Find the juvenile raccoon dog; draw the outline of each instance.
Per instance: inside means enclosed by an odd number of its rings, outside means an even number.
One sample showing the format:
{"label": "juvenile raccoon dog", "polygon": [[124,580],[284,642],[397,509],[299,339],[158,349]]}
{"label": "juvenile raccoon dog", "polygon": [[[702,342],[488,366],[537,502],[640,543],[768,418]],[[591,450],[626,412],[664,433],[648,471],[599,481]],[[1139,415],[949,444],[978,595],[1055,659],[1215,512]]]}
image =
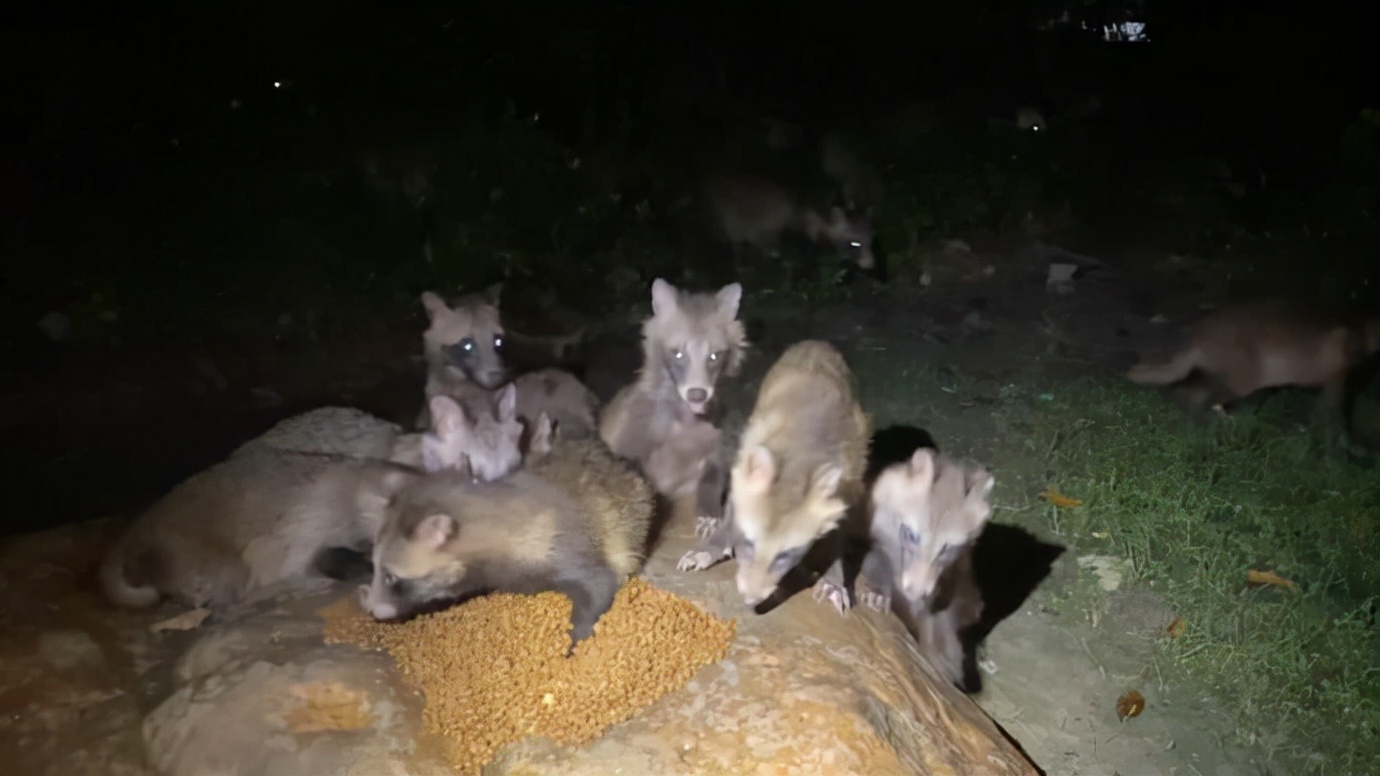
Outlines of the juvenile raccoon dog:
{"label": "juvenile raccoon dog", "polygon": [[800,206],[791,192],[784,187],[771,181],[753,176],[737,175],[712,177],[703,184],[703,195],[712,216],[712,224],[717,236],[735,248],[745,244],[767,254],[775,252],[784,233],[789,230],[797,231],[816,243],[827,241],[839,254],[852,260],[862,269],[873,270],[876,262],[872,251],[873,231],[869,214],[848,211],[834,205],[824,217],[812,209]]}
{"label": "juvenile raccoon dog", "polygon": [[568,439],[583,439],[595,436],[599,403],[597,397],[581,382],[571,374],[560,369],[548,368],[524,374],[514,380],[517,391],[517,415],[530,424],[544,413],[559,430],[562,437]]}
{"label": "juvenile raccoon dog", "polygon": [[149,607],[165,596],[185,606],[221,606],[233,603],[259,587],[310,574],[322,548],[368,546],[382,520],[382,506],[419,468],[457,471],[458,477],[501,476],[519,464],[517,423],[501,427],[503,438],[480,438],[477,425],[450,399],[436,396],[430,405],[438,423],[434,432],[404,435],[397,426],[357,410],[334,407],[323,408],[286,420],[237,449],[228,459],[184,481],[142,514],[109,551],[97,571],[104,597],[118,606]]}
{"label": "juvenile raccoon dog", "polygon": [[919,448],[908,461],[885,468],[874,483],[871,496],[871,547],[864,559],[858,581],[859,601],[878,612],[896,607],[937,669],[967,693],[981,689],[973,647],[964,641],[964,633],[979,621],[984,606],[973,571],[973,546],[993,512],[988,499],[995,480],[986,469],[968,466],[928,448]]}
{"label": "juvenile raccoon dog", "polygon": [[654,506],[652,488],[629,463],[617,458],[597,440],[557,441],[548,453],[503,480],[475,484],[449,473],[427,475],[402,490],[390,505],[374,550],[373,584],[361,588],[362,605],[378,620],[398,619],[488,592],[535,593],[554,590],[572,599],[571,649],[591,634],[594,624],[609,608],[620,585],[639,568]]}
{"label": "juvenile raccoon dog", "polygon": [[1164,362],[1143,362],[1130,369],[1126,376],[1136,383],[1167,384],[1187,379],[1195,370],[1205,379],[1189,406],[1195,413],[1211,405],[1217,409],[1265,388],[1295,386],[1324,389],[1318,405],[1349,430],[1353,395],[1346,383],[1353,368],[1380,350],[1380,317],[1352,325],[1303,316],[1276,305],[1262,304],[1227,308],[1199,322],[1187,343]]}
{"label": "juvenile raccoon dog", "polygon": [[[714,294],[685,292],[658,278],[652,283],[652,316],[643,323],[643,365],[635,382],[621,390],[601,412],[599,431],[601,438],[615,454],[636,462],[661,494],[672,498],[695,492],[704,476],[722,482],[717,429],[703,419],[721,376],[737,375],[748,344],[742,323],[736,319],[743,288],[737,283],[727,285]],[[711,487],[702,488],[701,514],[716,517],[721,513],[722,488]]]}
{"label": "juvenile raccoon dog", "polygon": [[433,431],[420,435],[422,468],[426,471],[457,470],[477,480],[497,479],[518,467],[522,461],[521,442],[525,426],[517,418],[517,388],[509,385],[485,397],[489,403],[477,402],[461,403],[447,396],[433,396],[428,402]]}
{"label": "juvenile raccoon dog", "polygon": [[820,143],[820,159],[822,172],[837,183],[848,211],[856,211],[855,204],[859,202],[880,202],[884,196],[884,186],[875,166],[864,162],[837,132],[827,132]]}
{"label": "juvenile raccoon dog", "polygon": [[[451,396],[472,415],[482,413],[492,391],[508,380],[509,374],[502,357],[506,336],[495,300],[499,292],[495,287],[487,294],[471,294],[460,299],[453,308],[433,292],[425,292],[421,299],[430,319],[430,327],[423,333],[424,349],[428,370],[425,393],[427,399],[440,395]],[[544,410],[567,438],[581,438],[593,435],[597,399],[579,380],[569,373],[558,369],[544,369],[517,378],[517,417],[530,424]],[[430,423],[425,406],[418,419],[418,427],[426,427]]]}
{"label": "juvenile raccoon dog", "polygon": [[824,341],[806,340],[789,347],[766,374],[730,475],[729,509],[719,525],[677,564],[680,570],[702,570],[732,555],[737,561],[736,585],[746,605],[754,606],[771,596],[783,575],[799,563],[816,540],[833,530],[847,511],[861,500],[871,423],[853,397],[850,371],[838,350]]}
{"label": "juvenile raccoon dog", "polygon": [[1017,130],[1021,131],[1038,133],[1046,130],[1046,122],[1038,109],[1028,106],[1023,106],[1017,110],[1014,124]]}
{"label": "juvenile raccoon dog", "polygon": [[425,393],[427,398],[440,394],[451,394],[458,388],[475,385],[492,391],[507,380],[507,371],[503,363],[504,333],[498,308],[482,295],[474,294],[462,297],[453,309],[437,294],[429,291],[422,294],[421,300],[431,322],[423,334],[424,350],[428,371]]}

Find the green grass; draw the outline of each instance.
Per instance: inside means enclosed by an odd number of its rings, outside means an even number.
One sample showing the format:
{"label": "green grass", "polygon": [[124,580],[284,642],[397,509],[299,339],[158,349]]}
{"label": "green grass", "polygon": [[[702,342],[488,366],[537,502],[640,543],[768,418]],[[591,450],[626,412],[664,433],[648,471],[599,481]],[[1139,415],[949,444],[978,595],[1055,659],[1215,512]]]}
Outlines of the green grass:
{"label": "green grass", "polygon": [[[1197,428],[1155,392],[1081,381],[1056,389],[1014,423],[1029,442],[998,457],[997,465],[1053,470],[1060,491],[1084,501],[1077,509],[1045,512],[1048,526],[1077,553],[1119,554],[1131,561],[1134,581],[1158,593],[1184,621],[1187,629],[1176,639],[1165,638],[1158,647],[1210,690],[1236,719],[1242,739],[1263,742],[1296,773],[1380,773],[1380,639],[1375,621],[1380,589],[1380,472],[1375,459],[1349,459],[1321,433],[1300,428],[1279,411],[1294,397],[1284,397]],[[1295,590],[1246,587],[1246,573],[1251,569],[1277,573],[1295,584]]]}

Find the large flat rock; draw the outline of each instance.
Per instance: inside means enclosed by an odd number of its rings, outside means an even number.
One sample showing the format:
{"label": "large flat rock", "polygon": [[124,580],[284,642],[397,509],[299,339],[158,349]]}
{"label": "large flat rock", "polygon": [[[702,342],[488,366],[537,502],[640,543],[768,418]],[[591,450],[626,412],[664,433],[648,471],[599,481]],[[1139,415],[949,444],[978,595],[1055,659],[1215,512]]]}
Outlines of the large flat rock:
{"label": "large flat rock", "polygon": [[[96,597],[90,574],[112,530],[106,521],[10,539],[0,552],[0,761],[23,774],[284,774],[451,774],[435,736],[421,732],[424,699],[398,672],[387,653],[323,643],[320,609],[352,591],[324,580],[268,591],[261,598],[213,615],[189,631],[150,629],[181,612],[170,604],[145,612],[116,612]],[[695,541],[688,522],[671,522],[644,572],[651,585],[682,595],[720,617],[736,619],[738,634],[725,659],[700,671],[683,689],[673,692],[589,745],[569,748],[533,738],[502,749],[486,774],[1029,774],[1039,772],[971,700],[933,676],[896,618],[862,610],[843,617],[803,593],[761,616],[743,606],[733,584],[731,562],[696,574],[675,571],[675,562]]]}

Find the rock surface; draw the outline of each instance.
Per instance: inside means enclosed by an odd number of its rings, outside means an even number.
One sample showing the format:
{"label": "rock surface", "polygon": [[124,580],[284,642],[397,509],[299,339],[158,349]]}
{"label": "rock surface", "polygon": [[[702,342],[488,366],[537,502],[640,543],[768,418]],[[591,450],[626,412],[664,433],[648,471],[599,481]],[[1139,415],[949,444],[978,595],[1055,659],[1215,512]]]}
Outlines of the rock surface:
{"label": "rock surface", "polygon": [[[81,774],[450,774],[436,739],[420,732],[423,699],[398,673],[387,654],[323,642],[320,609],[349,591],[325,580],[274,590],[185,630],[151,628],[183,612],[168,603],[148,612],[117,612],[96,598],[90,572],[117,525],[106,520],[12,539],[0,549],[0,759],[9,771],[37,776]],[[864,610],[842,617],[802,592],[764,616],[745,609],[733,585],[731,563],[693,574],[675,571],[675,560],[694,544],[691,521],[672,521],[644,572],[650,583],[689,598],[720,617],[736,619],[738,636],[725,660],[704,669],[687,685],[586,747],[566,748],[534,738],[506,748],[484,771],[496,774],[1028,774],[1039,772],[974,702],[932,676],[897,620]]]}

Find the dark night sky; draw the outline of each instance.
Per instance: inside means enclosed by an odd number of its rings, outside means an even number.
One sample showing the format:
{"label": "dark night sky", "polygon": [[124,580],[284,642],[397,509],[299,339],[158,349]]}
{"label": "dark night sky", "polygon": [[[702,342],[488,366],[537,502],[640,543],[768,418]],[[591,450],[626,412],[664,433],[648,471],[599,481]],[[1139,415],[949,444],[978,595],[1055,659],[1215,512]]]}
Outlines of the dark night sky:
{"label": "dark night sky", "polygon": [[[995,84],[1024,101],[1075,83],[1092,83],[1107,91],[1125,77],[1116,64],[1075,56],[1038,60],[1032,50],[1033,23],[1058,4],[999,2],[873,3],[507,3],[312,3],[213,3],[100,5],[81,8],[49,3],[7,9],[5,64],[8,113],[31,113],[52,86],[84,92],[90,109],[102,117],[157,105],[196,93],[234,93],[283,72],[312,88],[317,98],[370,95],[380,103],[422,103],[444,90],[439,81],[479,78],[536,101],[560,102],[562,92],[607,88],[617,73],[661,73],[655,89],[703,90],[721,70],[731,90],[786,113],[857,115],[889,110],[910,95],[943,98]],[[1175,50],[1222,49],[1229,78],[1271,80],[1290,70],[1295,80],[1314,81],[1350,94],[1352,105],[1376,94],[1376,60],[1369,37],[1377,26],[1376,4],[1317,4],[1277,2],[1183,3],[1161,0],[1149,4],[1153,42],[1142,55],[1162,78],[1156,92],[1230,87],[1200,62],[1186,73],[1174,72]],[[1246,63],[1228,53],[1236,35],[1262,62]]]}
{"label": "dark night sky", "polygon": [[[1102,44],[1089,35],[1036,33],[1037,24],[1065,7],[1089,9],[1089,19],[1107,18],[1123,3],[942,1],[931,3],[780,2],[776,3],[337,3],[9,4],[1,14],[0,165],[34,174],[60,155],[90,178],[94,166],[72,160],[100,153],[197,133],[208,138],[223,130],[231,99],[250,104],[259,116],[317,105],[336,127],[397,119],[434,124],[453,122],[476,110],[491,116],[511,102],[520,113],[536,111],[564,144],[575,141],[595,113],[602,133],[615,132],[626,108],[649,133],[671,130],[695,134],[761,115],[818,126],[837,126],[887,115],[913,100],[933,100],[975,120],[1010,115],[1015,105],[1034,104],[1048,112],[1095,94],[1101,102],[1106,136],[1119,147],[1156,147],[1157,153],[1229,156],[1245,149],[1277,166],[1317,169],[1297,148],[1335,146],[1341,129],[1380,94],[1372,32],[1380,27],[1380,4],[1312,4],[1282,1],[1202,3],[1150,0],[1146,4],[1151,44]],[[292,88],[276,92],[270,85],[281,78]]]}

